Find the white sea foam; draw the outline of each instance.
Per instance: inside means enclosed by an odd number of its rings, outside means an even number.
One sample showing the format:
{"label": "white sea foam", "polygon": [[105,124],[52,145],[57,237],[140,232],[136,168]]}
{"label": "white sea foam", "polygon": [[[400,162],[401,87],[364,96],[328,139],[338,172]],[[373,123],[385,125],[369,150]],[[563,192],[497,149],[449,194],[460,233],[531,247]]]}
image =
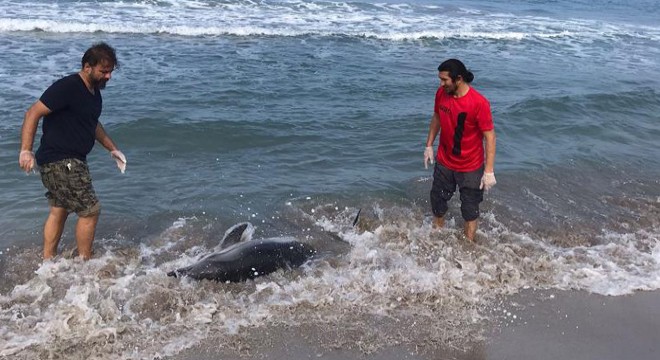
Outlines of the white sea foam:
{"label": "white sea foam", "polygon": [[[195,238],[199,225],[195,219],[180,220],[140,248],[117,249],[106,247],[99,256],[88,262],[61,259],[43,264],[33,276],[0,299],[0,354],[30,356],[30,349],[57,349],[76,342],[109,359],[136,359],[173,355],[212,334],[240,335],[242,329],[270,324],[290,324],[318,320],[334,323],[346,316],[382,316],[403,319],[411,313],[418,319],[429,317],[436,323],[477,323],[486,316],[482,309],[492,299],[528,288],[580,289],[602,294],[617,295],[660,288],[660,240],[656,229],[626,233],[608,231],[600,235],[602,246],[561,248],[527,234],[511,232],[491,212],[483,215],[482,243],[466,247],[450,218],[445,229],[436,232],[414,209],[377,204],[364,209],[357,229],[350,226],[357,210],[333,202],[308,209],[299,221],[310,221],[322,230],[311,238],[331,233],[350,245],[349,252],[315,260],[295,272],[279,272],[246,284],[223,284],[168,278],[165,272],[191,263],[215,245],[205,246]],[[464,337],[469,326],[448,326],[430,334],[439,341]]]}
{"label": "white sea foam", "polygon": [[[42,31],[56,33],[90,33],[97,32],[139,34],[168,34],[186,36],[254,36],[300,36],[304,35],[366,37],[389,40],[452,39],[520,40],[524,39],[577,38],[591,41],[596,39],[615,40],[619,37],[627,37],[652,40],[660,40],[660,28],[606,23],[588,20],[546,18],[487,12],[473,9],[440,9],[436,6],[400,4],[357,5],[352,3],[284,1],[275,3],[242,1],[217,3],[213,2],[171,1],[167,2],[90,2],[59,3],[48,6],[35,2],[17,4],[13,2],[0,3],[0,32]],[[462,16],[461,30],[448,26],[442,17]]]}

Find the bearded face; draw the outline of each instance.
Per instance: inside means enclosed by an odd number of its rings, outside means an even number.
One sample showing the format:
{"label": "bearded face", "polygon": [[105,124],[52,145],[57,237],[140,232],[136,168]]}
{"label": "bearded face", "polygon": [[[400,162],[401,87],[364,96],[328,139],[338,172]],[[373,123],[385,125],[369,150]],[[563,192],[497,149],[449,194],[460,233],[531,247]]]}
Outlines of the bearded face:
{"label": "bearded face", "polygon": [[102,62],[94,66],[86,65],[86,70],[90,84],[93,88],[98,89],[104,89],[107,83],[111,79],[111,75],[114,69],[114,65],[110,63],[106,62]]}
{"label": "bearded face", "polygon": [[449,72],[445,71],[441,71],[438,75],[440,82],[440,84],[443,88],[446,94],[451,95],[456,95],[458,88],[458,84],[450,77]]}

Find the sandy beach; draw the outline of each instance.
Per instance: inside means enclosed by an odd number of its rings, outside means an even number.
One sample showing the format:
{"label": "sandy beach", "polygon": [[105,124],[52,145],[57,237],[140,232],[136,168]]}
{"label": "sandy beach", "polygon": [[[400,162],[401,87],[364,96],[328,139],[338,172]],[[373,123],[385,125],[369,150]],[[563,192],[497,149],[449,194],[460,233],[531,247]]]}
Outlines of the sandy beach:
{"label": "sandy beach", "polygon": [[632,295],[611,297],[579,292],[554,292],[534,293],[524,293],[517,299],[523,307],[517,324],[497,328],[486,347],[484,359],[535,359],[539,360],[552,359],[594,359],[604,360],[627,359],[660,359],[660,292],[638,292]]}
{"label": "sandy beach", "polygon": [[[502,314],[494,313],[483,341],[460,350],[434,345],[428,346],[421,338],[418,344],[401,344],[394,342],[373,348],[364,346],[350,330],[328,326],[277,327],[248,329],[241,340],[228,347],[218,348],[214,339],[208,339],[170,359],[175,360],[229,359],[387,359],[453,359],[457,360],[580,359],[616,360],[621,359],[656,360],[660,355],[660,292],[638,292],[632,295],[612,297],[574,291],[527,291],[502,301]],[[390,324],[383,324],[387,332],[393,333],[402,330]]]}

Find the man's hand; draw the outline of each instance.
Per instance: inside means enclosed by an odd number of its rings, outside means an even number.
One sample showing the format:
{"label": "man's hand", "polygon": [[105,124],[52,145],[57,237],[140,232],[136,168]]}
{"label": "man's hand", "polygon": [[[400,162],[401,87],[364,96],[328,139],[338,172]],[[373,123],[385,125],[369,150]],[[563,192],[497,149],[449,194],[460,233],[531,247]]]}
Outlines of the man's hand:
{"label": "man's hand", "polygon": [[111,150],[111,156],[116,162],[118,167],[122,174],[125,172],[126,167],[126,163],[127,161],[125,156],[121,151],[117,150],[113,150],[112,152]]}
{"label": "man's hand", "polygon": [[424,163],[425,169],[428,169],[428,166],[429,162],[432,166],[434,164],[434,160],[433,147],[431,146],[427,146],[424,151]]}
{"label": "man's hand", "polygon": [[19,166],[27,173],[28,173],[32,170],[33,170],[35,163],[35,159],[34,155],[31,151],[27,150],[23,150],[20,152],[19,159]]}
{"label": "man's hand", "polygon": [[496,183],[496,179],[494,173],[495,172],[485,172],[482,177],[481,181],[480,188],[486,191],[490,190]]}

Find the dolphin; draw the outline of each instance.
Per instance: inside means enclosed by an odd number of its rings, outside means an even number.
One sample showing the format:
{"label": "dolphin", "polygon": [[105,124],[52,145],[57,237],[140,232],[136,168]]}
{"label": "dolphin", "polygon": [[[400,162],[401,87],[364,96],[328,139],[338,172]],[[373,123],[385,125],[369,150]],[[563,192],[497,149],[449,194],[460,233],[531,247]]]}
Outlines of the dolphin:
{"label": "dolphin", "polygon": [[251,223],[240,223],[233,226],[225,232],[225,236],[211,254],[204,256],[195,264],[168,272],[167,276],[180,277],[188,277],[198,280],[206,279],[221,282],[238,282],[259,277],[283,269],[299,267],[316,254],[316,250],[310,245],[298,241],[294,238],[290,237],[272,238],[253,240],[251,238],[254,229]]}

